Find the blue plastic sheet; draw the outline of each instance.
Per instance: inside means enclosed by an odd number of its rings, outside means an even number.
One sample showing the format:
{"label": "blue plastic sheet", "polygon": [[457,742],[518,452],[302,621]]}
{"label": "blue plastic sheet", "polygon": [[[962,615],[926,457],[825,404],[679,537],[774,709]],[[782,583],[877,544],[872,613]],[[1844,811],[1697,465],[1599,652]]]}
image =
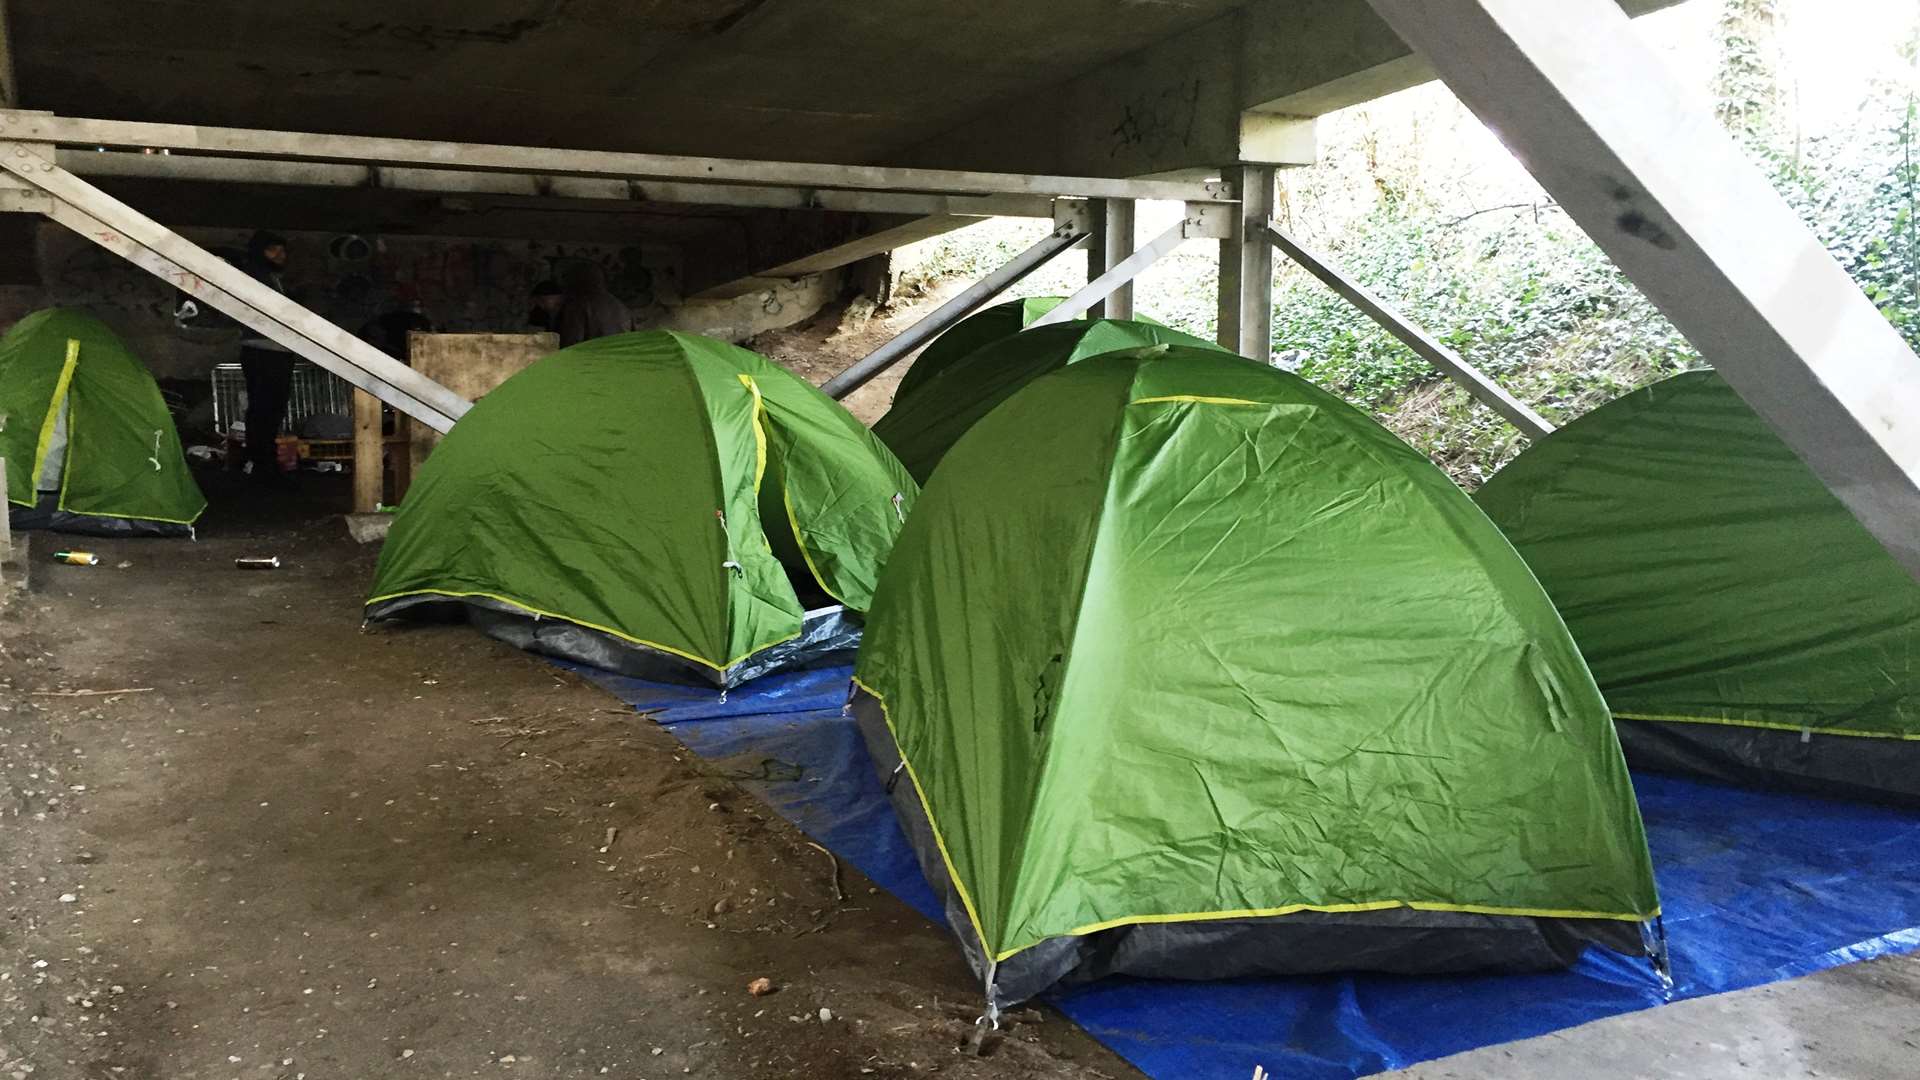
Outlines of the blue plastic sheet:
{"label": "blue plastic sheet", "polygon": [[[1861,960],[1920,949],[1920,814],[1814,798],[1752,792],[1658,776],[1635,777],[1659,879],[1678,1000],[1750,987]],[[1670,999],[1646,962],[1593,949],[1574,969],[1553,975],[1438,978],[1355,976],[1198,983],[1110,980],[1061,994],[1053,1001],[1066,1015],[1151,1077],[1245,1079],[1257,1063],[1276,1075],[1303,1080],[1342,1080],[1656,1006]],[[771,676],[729,693],[648,683],[582,667],[572,668],[663,723],[694,752],[713,759],[760,755],[764,768],[744,784],[784,816],[931,919],[939,919],[938,905],[901,833],[855,725],[841,714],[850,672],[844,667]]]}

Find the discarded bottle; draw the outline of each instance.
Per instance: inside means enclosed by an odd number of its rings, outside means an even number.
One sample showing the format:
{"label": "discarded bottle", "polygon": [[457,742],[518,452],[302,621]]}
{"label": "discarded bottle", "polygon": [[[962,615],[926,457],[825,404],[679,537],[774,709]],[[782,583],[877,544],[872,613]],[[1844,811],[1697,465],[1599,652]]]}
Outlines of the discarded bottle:
{"label": "discarded bottle", "polygon": [[240,557],[235,560],[236,568],[244,570],[255,570],[278,569],[281,565],[280,559],[276,556],[269,556],[265,557]]}
{"label": "discarded bottle", "polygon": [[72,565],[95,566],[100,562],[99,556],[93,553],[81,551],[56,551],[53,556],[56,561]]}

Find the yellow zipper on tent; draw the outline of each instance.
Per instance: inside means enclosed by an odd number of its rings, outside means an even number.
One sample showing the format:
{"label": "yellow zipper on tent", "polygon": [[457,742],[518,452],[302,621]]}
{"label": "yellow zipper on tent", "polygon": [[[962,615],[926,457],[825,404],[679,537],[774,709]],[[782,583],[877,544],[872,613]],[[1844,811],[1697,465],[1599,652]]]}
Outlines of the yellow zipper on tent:
{"label": "yellow zipper on tent", "polygon": [[[753,426],[757,451],[757,466],[755,478],[755,496],[759,495],[767,463],[769,440],[765,425],[768,421],[768,414],[763,396],[754,378],[742,372],[736,376],[748,388],[754,399]],[[792,535],[816,584],[833,599],[846,606],[846,600],[834,593],[825,580],[814,560],[803,537],[791,499],[789,486],[782,484],[781,496]],[[763,524],[762,538],[771,552],[771,541],[766,541]]]}
{"label": "yellow zipper on tent", "polygon": [[1244,399],[1188,395],[1172,395],[1129,400],[1128,405],[1140,405],[1160,403],[1187,403],[1244,406],[1253,406],[1270,405],[1274,403]]}
{"label": "yellow zipper on tent", "polygon": [[[29,482],[36,484],[44,471],[45,463],[58,422],[61,408],[69,392],[73,375],[78,363],[80,354],[80,343],[78,339],[68,338],[64,363],[51,397],[49,409],[42,426],[38,439]],[[68,433],[68,448],[72,442],[72,424],[69,420]],[[63,501],[66,477],[63,469],[62,485]]]}

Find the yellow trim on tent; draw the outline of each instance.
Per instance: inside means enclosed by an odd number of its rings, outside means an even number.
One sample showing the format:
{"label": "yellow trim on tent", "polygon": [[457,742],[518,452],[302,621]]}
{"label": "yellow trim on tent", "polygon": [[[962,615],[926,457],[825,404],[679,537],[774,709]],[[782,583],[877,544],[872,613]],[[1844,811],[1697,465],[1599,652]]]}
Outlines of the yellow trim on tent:
{"label": "yellow trim on tent", "polygon": [[1188,395],[1172,395],[1131,400],[1128,405],[1139,405],[1159,403],[1189,403],[1246,406],[1254,406],[1269,405],[1274,403],[1244,399]]}
{"label": "yellow trim on tent", "polygon": [[1852,730],[1814,725],[1799,725],[1782,722],[1721,718],[1616,712],[1612,715],[1617,719],[1641,721],[1722,725],[1796,732],[1807,732],[1828,735],[1913,741],[1920,741],[1920,733],[1885,732]]}
{"label": "yellow trim on tent", "polygon": [[884,695],[854,676],[852,683],[869,694],[879,703],[883,718],[900,754],[900,758],[914,787],[951,883],[956,891],[983,950],[990,948],[972,899],[954,864],[916,771],[900,745],[898,734],[894,728],[890,710]]}
{"label": "yellow trim on tent", "polygon": [[436,589],[415,589],[368,598],[366,606],[413,596],[434,595],[457,599],[479,597],[510,604],[538,616],[564,621],[614,636],[622,640],[671,654],[721,672],[761,651],[795,639],[802,635],[800,631],[774,641],[759,645],[724,665],[671,646],[636,637],[613,628],[537,608],[523,601],[499,594],[479,590],[461,592]]}
{"label": "yellow trim on tent", "polygon": [[[70,389],[71,382],[80,357],[80,340],[69,337],[64,363],[50,399],[49,408],[39,435],[29,480],[30,485],[36,485],[44,471],[45,463],[58,423],[61,407]],[[69,447],[71,446],[72,426],[69,422]],[[65,477],[63,470],[62,485],[64,491]]]}
{"label": "yellow trim on tent", "polygon": [[736,377],[749,390],[754,402],[754,408],[752,424],[756,445],[756,470],[754,478],[754,490],[757,497],[760,490],[767,464],[768,450],[768,439],[761,420],[765,414],[764,399],[753,377],[740,372]]}
{"label": "yellow trim on tent", "polygon": [[[949,877],[961,899],[978,939],[996,964],[1054,937],[1078,937],[1126,925],[1183,923],[1229,919],[1277,917],[1301,912],[1346,913],[1399,909],[1543,918],[1590,919],[1644,923],[1660,916],[1660,907],[1646,914],[1592,912],[1579,910],[1436,903],[1423,901],[1387,900],[1341,904],[1302,903],[1266,908],[1187,913],[1131,915],[1080,926],[1023,946],[992,953],[971,899],[956,870],[915,769],[901,750],[901,760],[915,788]],[[856,677],[852,682],[878,701],[897,750],[902,749],[884,696]]]}

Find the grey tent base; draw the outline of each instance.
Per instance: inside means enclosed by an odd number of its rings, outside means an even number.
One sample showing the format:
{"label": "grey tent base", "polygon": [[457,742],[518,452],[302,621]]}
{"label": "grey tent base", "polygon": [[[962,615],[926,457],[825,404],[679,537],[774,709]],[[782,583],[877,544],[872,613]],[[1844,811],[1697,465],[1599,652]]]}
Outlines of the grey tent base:
{"label": "grey tent base", "polygon": [[193,525],[142,519],[80,514],[58,509],[58,492],[41,492],[35,506],[29,507],[9,504],[10,527],[17,530],[43,530],[62,533],[107,538],[137,537],[178,538],[194,536]]}
{"label": "grey tent base", "polygon": [[806,611],[799,637],[761,650],[720,671],[665,651],[634,643],[566,620],[539,616],[515,605],[489,598],[425,594],[395,598],[366,606],[365,617],[370,622],[403,617],[469,621],[489,635],[525,651],[556,657],[651,681],[714,686],[724,690],[777,671],[849,663],[859,644],[862,628],[857,615],[837,606]]}
{"label": "grey tent base", "polygon": [[1758,787],[1908,806],[1920,806],[1920,741],[1769,729],[1727,724],[1616,719],[1616,727],[1629,764],[1636,769],[1701,777],[1745,787]]}
{"label": "grey tent base", "polygon": [[1081,936],[1052,938],[995,964],[989,960],[946,870],[920,799],[906,774],[879,701],[856,686],[850,707],[927,881],[941,897],[947,921],[956,934],[968,963],[985,988],[990,1015],[1051,989],[1113,976],[1202,980],[1362,971],[1410,975],[1547,972],[1570,967],[1592,943],[1629,955],[1656,955],[1647,924],[1603,919],[1581,920],[1391,909],[1353,913],[1302,912],[1274,917],[1126,925]]}

